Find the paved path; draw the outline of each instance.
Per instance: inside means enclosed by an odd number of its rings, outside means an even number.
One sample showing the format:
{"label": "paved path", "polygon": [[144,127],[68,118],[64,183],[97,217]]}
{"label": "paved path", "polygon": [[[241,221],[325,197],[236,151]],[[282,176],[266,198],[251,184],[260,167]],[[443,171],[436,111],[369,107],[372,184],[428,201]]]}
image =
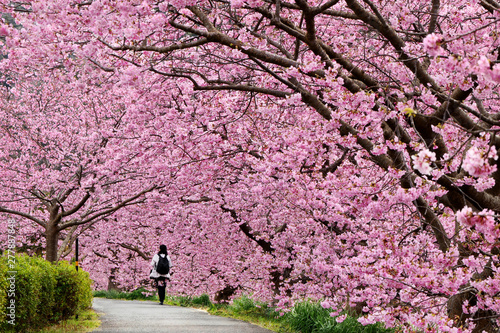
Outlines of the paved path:
{"label": "paved path", "polygon": [[272,331],[238,320],[210,315],[205,311],[194,309],[164,305],[160,305],[156,302],[144,301],[131,301],[115,300],[100,298],[94,298],[93,306],[94,310],[100,314],[101,326],[93,332],[123,332],[136,333],[140,332],[149,333],[158,333],[162,332],[171,333],[269,333]]}

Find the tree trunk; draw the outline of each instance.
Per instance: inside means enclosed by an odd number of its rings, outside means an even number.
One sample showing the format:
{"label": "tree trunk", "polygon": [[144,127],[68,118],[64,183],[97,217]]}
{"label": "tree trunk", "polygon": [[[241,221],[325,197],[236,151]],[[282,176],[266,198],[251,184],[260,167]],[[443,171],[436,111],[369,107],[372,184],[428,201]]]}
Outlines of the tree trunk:
{"label": "tree trunk", "polygon": [[227,304],[228,304],[230,299],[235,293],[237,289],[237,288],[230,286],[226,286],[225,288],[219,291],[215,294],[214,300],[216,303]]}
{"label": "tree trunk", "polygon": [[50,262],[56,262],[58,259],[57,251],[58,247],[58,241],[59,231],[53,226],[49,225],[45,232],[46,238],[46,260]]}
{"label": "tree trunk", "polygon": [[[482,333],[480,332],[493,333],[498,332],[498,328],[492,318],[496,318],[496,314],[490,310],[477,309],[474,313],[465,314],[462,305],[467,301],[469,305],[474,306],[477,304],[477,290],[469,285],[461,286],[461,292],[449,298],[447,305],[448,318],[455,320],[455,327],[465,326],[467,319],[472,319],[476,327],[472,331],[472,333]],[[472,280],[477,281],[483,281],[494,276],[493,275],[492,263],[491,259],[481,273],[476,273],[472,276]]]}
{"label": "tree trunk", "polygon": [[53,263],[58,261],[58,241],[60,229],[59,229],[58,225],[61,219],[61,215],[59,213],[60,207],[58,202],[56,199],[52,199],[49,208],[50,216],[49,220],[47,224],[45,235],[46,235],[46,260]]}
{"label": "tree trunk", "polygon": [[476,327],[472,331],[472,333],[480,333],[484,332],[489,333],[493,333],[498,332],[498,327],[495,326],[492,320],[495,316],[494,311],[478,309],[475,313],[469,314],[465,314],[462,307],[463,303],[467,300],[470,305],[476,305],[477,299],[476,295],[474,291],[469,291],[454,295],[449,299],[447,305],[449,318],[454,320],[456,327],[465,326],[467,319],[472,319]]}

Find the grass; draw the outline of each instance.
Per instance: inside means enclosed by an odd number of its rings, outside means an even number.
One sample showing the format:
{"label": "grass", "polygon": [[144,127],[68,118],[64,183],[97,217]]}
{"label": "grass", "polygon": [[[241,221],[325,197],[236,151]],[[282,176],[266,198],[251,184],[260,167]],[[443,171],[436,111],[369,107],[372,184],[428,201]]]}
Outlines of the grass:
{"label": "grass", "polygon": [[78,319],[75,317],[61,322],[55,325],[47,327],[39,331],[32,331],[32,333],[66,333],[70,332],[83,333],[91,332],[92,331],[100,326],[100,322],[98,314],[91,309],[79,312]]}
{"label": "grass", "polygon": [[275,332],[285,333],[294,331],[289,326],[283,316],[273,308],[270,307],[266,304],[254,301],[246,296],[235,299],[230,305],[213,305],[207,310],[210,314],[237,319],[252,323]]}
{"label": "grass", "polygon": [[143,288],[138,289],[131,292],[122,292],[114,290],[107,291],[101,290],[103,291],[94,291],[93,294],[94,297],[99,297],[113,299],[136,300],[146,300],[157,301],[158,297],[147,290]]}

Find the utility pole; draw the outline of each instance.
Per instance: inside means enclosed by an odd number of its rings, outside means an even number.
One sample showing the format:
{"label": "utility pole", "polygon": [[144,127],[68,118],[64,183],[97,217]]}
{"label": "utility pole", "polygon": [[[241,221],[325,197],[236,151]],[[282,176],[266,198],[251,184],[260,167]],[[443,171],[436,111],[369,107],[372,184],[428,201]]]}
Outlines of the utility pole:
{"label": "utility pole", "polygon": [[80,270],[79,269],[78,254],[78,237],[76,237],[75,244],[75,255],[76,259],[75,261],[76,271]]}
{"label": "utility pole", "polygon": [[[78,241],[78,237],[76,237],[75,244],[75,265],[77,273],[79,269],[78,254],[78,245],[79,245]],[[76,314],[76,318],[78,321],[78,314]]]}

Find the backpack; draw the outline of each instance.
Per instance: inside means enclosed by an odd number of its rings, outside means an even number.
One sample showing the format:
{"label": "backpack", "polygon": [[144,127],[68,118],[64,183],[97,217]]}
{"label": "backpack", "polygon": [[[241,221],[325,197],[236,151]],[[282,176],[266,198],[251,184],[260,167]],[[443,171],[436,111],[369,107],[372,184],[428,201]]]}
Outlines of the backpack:
{"label": "backpack", "polygon": [[159,274],[164,275],[168,274],[170,269],[169,264],[169,262],[167,257],[165,254],[165,257],[163,257],[159,256],[159,260],[156,267],[156,270]]}

